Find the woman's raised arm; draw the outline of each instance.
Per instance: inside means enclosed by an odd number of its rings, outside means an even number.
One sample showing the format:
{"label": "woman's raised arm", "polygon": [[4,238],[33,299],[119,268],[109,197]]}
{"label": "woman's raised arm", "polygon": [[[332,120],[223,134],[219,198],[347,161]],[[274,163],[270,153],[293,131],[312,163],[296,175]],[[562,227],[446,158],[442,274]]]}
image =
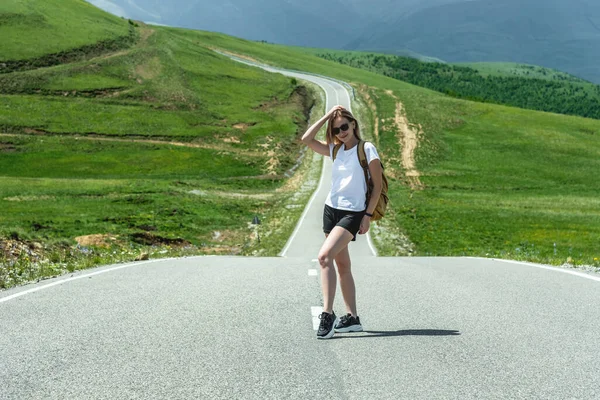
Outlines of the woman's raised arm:
{"label": "woman's raised arm", "polygon": [[315,139],[315,137],[318,132],[331,116],[335,110],[344,108],[341,106],[335,106],[326,114],[320,119],[311,126],[307,130],[302,137],[301,141],[314,151],[319,154],[326,156],[330,156],[330,153],[328,144],[324,142]]}

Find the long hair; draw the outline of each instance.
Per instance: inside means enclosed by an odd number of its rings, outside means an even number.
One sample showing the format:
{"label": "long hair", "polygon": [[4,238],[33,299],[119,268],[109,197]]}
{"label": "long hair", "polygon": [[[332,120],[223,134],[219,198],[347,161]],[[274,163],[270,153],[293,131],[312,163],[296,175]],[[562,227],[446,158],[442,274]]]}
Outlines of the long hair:
{"label": "long hair", "polygon": [[327,144],[332,144],[336,145],[342,143],[332,132],[333,124],[336,118],[341,117],[347,119],[350,123],[353,122],[355,123],[354,133],[357,138],[361,140],[359,123],[354,117],[350,111],[345,109],[343,110],[337,110],[333,113],[328,122],[326,132],[326,138]]}

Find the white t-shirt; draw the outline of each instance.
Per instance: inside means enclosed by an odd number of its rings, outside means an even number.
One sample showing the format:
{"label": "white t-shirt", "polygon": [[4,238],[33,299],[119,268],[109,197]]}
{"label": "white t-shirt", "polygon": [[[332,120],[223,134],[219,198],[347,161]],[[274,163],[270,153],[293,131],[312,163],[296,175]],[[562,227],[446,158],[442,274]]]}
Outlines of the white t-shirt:
{"label": "white t-shirt", "polygon": [[[367,187],[363,170],[359,162],[358,153],[358,144],[346,151],[343,144],[337,154],[332,167],[332,183],[330,191],[325,202],[328,206],[337,209],[351,211],[364,211],[366,208],[366,195]],[[366,141],[365,146],[365,153],[368,164],[375,159],[379,159],[376,149],[372,143]],[[330,156],[333,159],[333,152],[334,144],[329,144]]]}

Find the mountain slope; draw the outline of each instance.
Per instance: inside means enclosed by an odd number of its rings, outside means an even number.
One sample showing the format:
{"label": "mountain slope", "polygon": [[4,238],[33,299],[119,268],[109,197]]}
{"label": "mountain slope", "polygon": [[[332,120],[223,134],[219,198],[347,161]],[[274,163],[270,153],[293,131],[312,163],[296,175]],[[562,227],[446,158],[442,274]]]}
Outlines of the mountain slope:
{"label": "mountain slope", "polygon": [[[103,42],[103,35],[86,37],[82,22],[93,23],[111,37],[111,23],[135,33],[135,39],[128,46],[91,55],[87,53],[76,59],[53,57],[55,63],[41,67],[37,64],[12,62],[11,70],[0,70],[0,249],[0,289],[30,279],[95,265],[132,260],[144,253],[146,257],[189,254],[278,254],[303,209],[284,207],[290,202],[301,204],[309,199],[311,191],[288,184],[290,175],[299,181],[310,169],[312,158],[302,156],[303,145],[294,139],[305,130],[312,102],[311,92],[297,81],[240,64],[209,49],[211,35],[199,42],[197,35],[184,30],[135,24],[108,14],[80,0],[37,0],[13,2],[25,10],[13,9],[9,12],[36,15],[38,19],[57,23],[41,26],[32,21],[8,26],[5,32],[13,38],[32,32],[31,48],[40,59],[52,55],[47,52],[66,51],[83,39],[87,50]],[[260,244],[249,232],[248,224],[256,215],[262,220]],[[63,47],[52,48],[54,36],[64,37]],[[59,20],[60,12],[72,19]]]}
{"label": "mountain slope", "polygon": [[34,0],[3,0],[0,4],[0,55],[0,61],[29,59],[93,44],[101,41],[112,40],[129,35],[129,28],[127,21],[104,12],[82,0],[65,2],[61,0],[46,0],[42,2]]}

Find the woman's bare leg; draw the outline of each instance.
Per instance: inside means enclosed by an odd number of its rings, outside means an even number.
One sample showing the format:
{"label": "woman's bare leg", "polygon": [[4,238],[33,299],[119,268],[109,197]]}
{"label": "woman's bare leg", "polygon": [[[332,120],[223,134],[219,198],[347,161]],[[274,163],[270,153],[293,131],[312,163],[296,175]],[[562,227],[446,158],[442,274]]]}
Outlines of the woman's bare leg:
{"label": "woman's bare leg", "polygon": [[340,285],[343,297],[347,312],[348,313],[355,317],[357,316],[355,284],[351,271],[351,261],[347,245],[335,258],[335,263],[336,263],[340,281]]}
{"label": "woman's bare leg", "polygon": [[346,247],[354,236],[348,231],[343,228],[336,226],[326,238],[319,252],[318,258],[321,269],[321,277],[324,302],[324,311],[328,313],[332,313],[333,305],[337,283],[336,278],[336,274],[334,266],[334,260],[338,253]]}

